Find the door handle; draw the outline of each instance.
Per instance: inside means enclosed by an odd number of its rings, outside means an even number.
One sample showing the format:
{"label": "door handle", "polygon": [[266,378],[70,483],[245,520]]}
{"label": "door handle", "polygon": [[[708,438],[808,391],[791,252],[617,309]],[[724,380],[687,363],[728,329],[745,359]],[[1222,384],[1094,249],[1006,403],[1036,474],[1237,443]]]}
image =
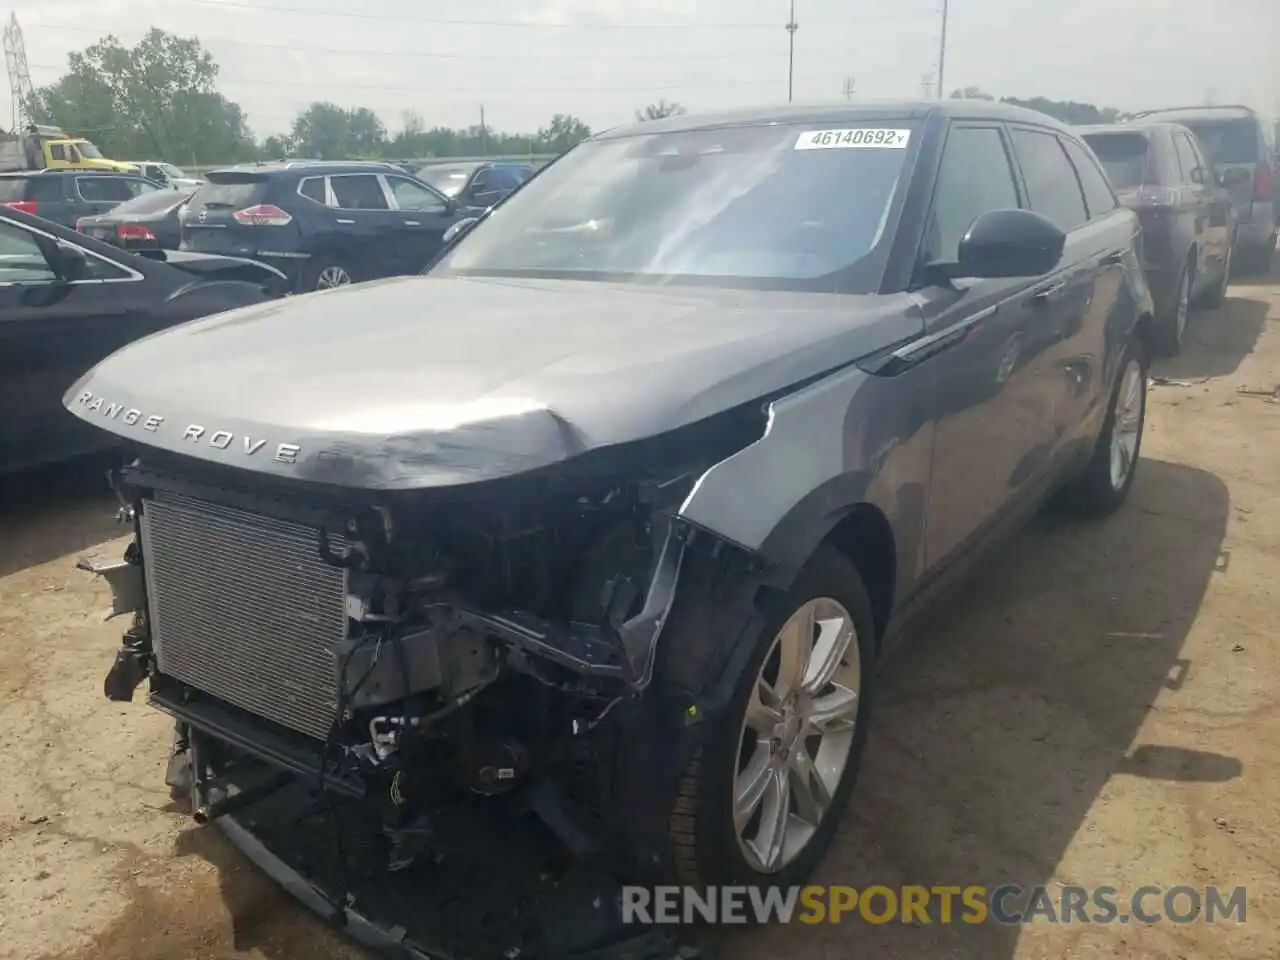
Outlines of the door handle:
{"label": "door handle", "polygon": [[1036,303],[1042,303],[1050,300],[1062,291],[1066,285],[1065,281],[1061,281],[1046,286],[1039,289],[1033,293],[1031,300]]}
{"label": "door handle", "polygon": [[348,219],[338,218],[335,223],[346,225],[352,225],[356,222],[352,219]]}
{"label": "door handle", "polygon": [[404,224],[408,226],[419,226],[421,225],[420,221],[414,220],[405,220]]}

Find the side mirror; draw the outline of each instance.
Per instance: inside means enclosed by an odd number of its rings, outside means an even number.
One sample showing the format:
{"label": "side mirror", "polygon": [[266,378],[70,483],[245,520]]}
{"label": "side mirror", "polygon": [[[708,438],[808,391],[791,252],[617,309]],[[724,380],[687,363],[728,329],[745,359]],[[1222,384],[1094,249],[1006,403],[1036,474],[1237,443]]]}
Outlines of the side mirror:
{"label": "side mirror", "polygon": [[1066,240],[1066,233],[1042,215],[1021,208],[989,212],[976,218],[966,231],[959,244],[957,267],[951,271],[953,276],[990,279],[1032,277],[1041,276],[1053,270],[1061,260]]}
{"label": "side mirror", "polygon": [[1247,183],[1251,180],[1251,176],[1245,168],[1235,167],[1222,172],[1220,179],[1223,186],[1227,187],[1231,187]]}
{"label": "side mirror", "polygon": [[55,248],[55,262],[53,266],[59,280],[64,283],[72,283],[83,279],[89,274],[89,266],[86,256],[79,248],[59,242]]}

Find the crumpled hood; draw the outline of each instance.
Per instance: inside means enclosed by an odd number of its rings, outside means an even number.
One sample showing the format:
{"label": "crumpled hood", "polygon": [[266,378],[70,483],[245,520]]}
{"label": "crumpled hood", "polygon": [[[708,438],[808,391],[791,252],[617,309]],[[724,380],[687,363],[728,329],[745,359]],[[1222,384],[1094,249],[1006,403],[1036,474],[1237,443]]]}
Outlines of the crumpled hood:
{"label": "crumpled hood", "polygon": [[241,308],[157,333],[112,354],[70,388],[63,402],[77,416],[135,441],[230,466],[344,486],[385,489],[454,485],[515,474],[567,459],[594,448],[642,439],[695,422],[857,359],[918,332],[921,322],[909,295],[863,297],[569,281],[409,277],[363,284]]}

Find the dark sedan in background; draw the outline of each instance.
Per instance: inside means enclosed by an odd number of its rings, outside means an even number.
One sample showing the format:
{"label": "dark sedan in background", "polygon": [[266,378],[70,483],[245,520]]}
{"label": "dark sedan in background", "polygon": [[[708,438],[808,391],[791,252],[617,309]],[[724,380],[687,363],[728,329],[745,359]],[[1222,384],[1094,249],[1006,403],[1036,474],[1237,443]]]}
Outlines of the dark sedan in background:
{"label": "dark sedan in background", "polygon": [[1143,229],[1143,265],[1155,304],[1157,343],[1163,353],[1171,355],[1180,351],[1191,305],[1197,301],[1209,307],[1221,303],[1226,295],[1236,237],[1236,212],[1225,180],[1192,131],[1179,124],[1153,121],[1077,128],[1102,163],[1121,201],[1138,215]]}
{"label": "dark sedan in background", "polygon": [[0,204],[73,229],[78,219],[107,212],[119,205],[141,195],[163,189],[160,185],[137,175],[109,172],[66,169],[53,169],[0,174]]}
{"label": "dark sedan in background", "polygon": [[[279,274],[262,264],[224,257],[156,251],[147,256],[136,255],[20,211],[0,209],[0,473],[69,457],[104,447],[106,436],[71,417],[61,406],[61,393],[83,373],[114,350],[157,331],[202,316],[268,299],[262,285]],[[104,413],[144,429],[152,412],[122,408]]]}
{"label": "dark sedan in background", "polygon": [[531,177],[535,169],[531,163],[500,161],[476,161],[423,166],[416,175],[446,195],[457,200],[460,205],[483,210],[499,202]]}
{"label": "dark sedan in background", "polygon": [[120,247],[132,250],[163,249],[177,250],[181,241],[181,229],[180,212],[194,191],[195,186],[178,189],[165,189],[144,194],[125,202],[105,213],[79,219],[76,224],[77,231]]}

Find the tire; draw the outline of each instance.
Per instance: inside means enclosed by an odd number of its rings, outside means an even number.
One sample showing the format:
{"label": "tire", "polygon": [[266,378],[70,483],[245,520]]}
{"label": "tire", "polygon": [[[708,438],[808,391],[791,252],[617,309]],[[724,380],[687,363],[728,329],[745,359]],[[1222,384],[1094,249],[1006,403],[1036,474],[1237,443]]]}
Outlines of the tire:
{"label": "tire", "polygon": [[[1121,359],[1120,371],[1113,389],[1105,420],[1093,454],[1084,472],[1064,490],[1063,502],[1081,515],[1099,517],[1107,515],[1118,509],[1126,499],[1136,474],[1144,430],[1147,405],[1146,375],[1148,366],[1141,340],[1134,333]],[[1119,446],[1128,452],[1122,455],[1112,448],[1117,435],[1117,421],[1132,421],[1122,413],[1126,408],[1136,414],[1136,425],[1128,433],[1132,440]],[[1118,456],[1127,457],[1123,472],[1113,472],[1113,459]]]}
{"label": "tire", "polygon": [[[824,546],[815,553],[755,637],[752,653],[724,712],[702,748],[685,771],[668,828],[675,855],[674,881],[684,884],[738,884],[761,887],[803,884],[827,851],[853,789],[866,740],[875,658],[875,629],[870,600],[855,568],[840,552]],[[803,736],[804,724],[788,718],[781,725],[785,739],[795,744],[794,762],[784,764],[748,726],[748,708],[772,699],[757,693],[761,678],[776,690],[783,627],[802,623],[805,611],[815,609],[819,622],[813,644],[826,641],[822,631],[835,629],[834,621],[843,619],[853,632],[834,676],[844,683],[842,690],[830,688],[817,702],[849,704],[848,692],[857,693],[851,709],[841,713],[852,718],[852,729],[832,729],[822,764],[844,762],[838,775],[819,781],[813,771],[814,743]],[[752,841],[764,846],[766,816],[784,795],[789,809],[806,810],[814,823],[793,835],[794,845],[775,863],[754,849]],[[750,781],[767,786],[752,814],[743,821],[735,820],[735,788]],[[694,645],[678,634],[665,639],[663,646],[675,656]],[[798,766],[812,774],[807,798],[792,785],[799,781]],[[772,768],[771,776],[752,778],[743,774]],[[776,710],[765,726],[784,716]],[[788,630],[786,634],[798,643],[801,635]],[[809,804],[816,799],[822,811]]]}
{"label": "tire", "polygon": [[1191,274],[1190,261],[1184,263],[1178,277],[1172,300],[1167,308],[1156,319],[1156,350],[1161,356],[1172,357],[1180,353],[1182,346],[1190,311]]}
{"label": "tire", "polygon": [[1205,295],[1202,300],[1202,306],[1209,308],[1216,308],[1222,305],[1227,298],[1236,246],[1236,237],[1233,235],[1229,244],[1221,277]]}
{"label": "tire", "polygon": [[[357,273],[346,259],[330,255],[321,255],[310,260],[300,275],[299,292],[309,292],[358,283]],[[334,282],[344,275],[346,280],[342,282]]]}

